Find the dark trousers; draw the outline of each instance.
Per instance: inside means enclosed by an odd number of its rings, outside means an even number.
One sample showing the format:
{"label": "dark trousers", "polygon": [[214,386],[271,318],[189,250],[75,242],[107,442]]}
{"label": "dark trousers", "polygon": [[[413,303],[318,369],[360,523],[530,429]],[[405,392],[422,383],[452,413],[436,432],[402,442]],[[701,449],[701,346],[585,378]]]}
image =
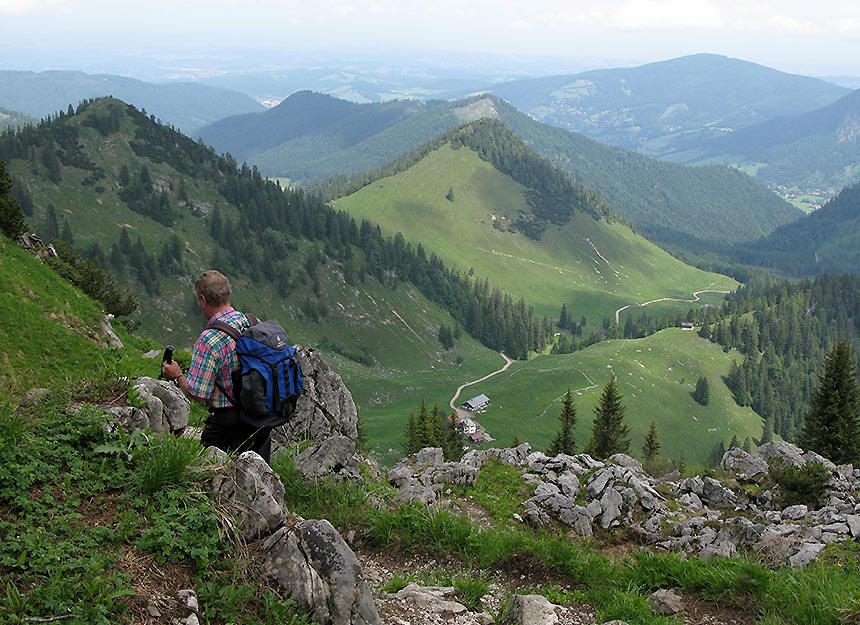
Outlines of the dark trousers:
{"label": "dark trousers", "polygon": [[230,451],[239,453],[250,450],[256,452],[268,463],[271,455],[271,428],[258,428],[247,423],[240,418],[235,408],[224,408],[222,409],[210,409],[210,414],[205,423],[201,436],[201,442],[204,447],[214,446],[226,451]]}

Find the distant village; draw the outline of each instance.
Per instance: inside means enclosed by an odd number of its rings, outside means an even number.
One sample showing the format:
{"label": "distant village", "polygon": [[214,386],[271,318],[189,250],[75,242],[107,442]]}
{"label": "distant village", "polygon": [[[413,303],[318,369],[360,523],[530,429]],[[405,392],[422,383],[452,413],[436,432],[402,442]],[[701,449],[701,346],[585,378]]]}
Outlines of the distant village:
{"label": "distant village", "polygon": [[829,200],[836,195],[836,189],[823,189],[819,188],[807,189],[800,189],[783,185],[769,185],[769,187],[788,202],[794,204],[800,203],[806,205],[811,210],[815,210],[819,209]]}
{"label": "distant village", "polygon": [[[468,417],[456,416],[454,423],[456,429],[461,432],[464,438],[470,442],[475,444],[493,442],[494,440],[478,420],[473,417]],[[462,403],[459,408],[473,415],[483,413],[490,404],[490,399],[483,393]]]}

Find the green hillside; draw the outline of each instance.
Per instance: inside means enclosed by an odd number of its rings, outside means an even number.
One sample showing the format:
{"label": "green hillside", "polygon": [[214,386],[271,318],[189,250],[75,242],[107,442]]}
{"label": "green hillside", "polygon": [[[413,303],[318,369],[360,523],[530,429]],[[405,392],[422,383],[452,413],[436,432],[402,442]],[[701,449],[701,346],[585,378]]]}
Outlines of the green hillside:
{"label": "green hillside", "polygon": [[317,182],[326,177],[366,179],[367,173],[407,154],[446,131],[482,117],[499,119],[534,150],[606,199],[621,215],[652,241],[696,249],[705,241],[730,242],[753,239],[768,234],[775,228],[800,217],[801,213],[763,186],[734,169],[720,166],[688,167],[651,159],[635,152],[607,146],[581,135],[535,121],[496,96],[479,96],[458,101],[420,103],[404,101],[360,105],[317,93],[299,92],[269,111],[226,118],[200,131],[205,142],[257,165],[263,173],[285,178],[294,183]]}
{"label": "green hillside", "polygon": [[798,276],[808,276],[825,273],[845,273],[860,274],[860,182],[845,189],[821,208],[793,223],[779,228],[769,236],[753,243],[737,246],[736,251],[738,259],[743,262],[768,268],[787,275]]}
{"label": "green hillside", "polygon": [[504,101],[494,99],[495,109],[500,120],[532,148],[574,178],[598,193],[612,205],[614,209],[646,237],[660,244],[681,248],[688,252],[700,251],[707,242],[728,243],[755,239],[768,234],[778,227],[800,218],[803,212],[788,204],[763,185],[735,169],[723,166],[690,167],[653,159],[632,151],[605,145],[582,135],[540,123],[518,111]]}
{"label": "green hillside", "polygon": [[437,101],[425,103],[408,100],[400,100],[362,105],[317,93],[302,91],[292,95],[276,107],[267,111],[222,119],[201,130],[200,135],[207,144],[258,166],[264,174],[306,183],[334,176],[376,169],[398,158],[448,130],[492,113],[492,104],[484,100],[451,102]]}
{"label": "green hillside", "polygon": [[[516,437],[544,449],[558,430],[562,397],[569,386],[573,390],[578,418],[576,430],[577,448],[581,450],[589,440],[595,407],[610,376],[615,375],[626,407],[626,421],[631,430],[631,454],[641,458],[642,445],[652,420],[656,423],[664,455],[676,459],[683,456],[690,465],[705,466],[713,449],[722,442],[727,446],[734,435],[742,443],[746,436],[756,440],[762,435],[762,420],[751,408],[738,407],[722,379],[733,360],[742,360],[741,354],[724,352],[722,348],[698,337],[695,333],[678,329],[668,329],[643,339],[606,341],[569,355],[539,356],[527,362],[516,362],[507,371],[464,391],[465,399],[483,393],[492,399],[489,408],[478,417],[482,425],[504,446]],[[698,377],[709,379],[710,401],[705,407],[691,399]]]}
{"label": "green hillside", "polygon": [[[425,246],[440,256],[445,263],[466,272],[470,271],[535,306],[538,314],[557,318],[562,303],[567,303],[576,319],[584,314],[592,325],[606,317],[614,317],[615,309],[663,297],[690,298],[694,291],[705,289],[731,290],[737,285],[732,279],[690,268],[640,237],[620,222],[608,222],[577,211],[565,226],[547,228],[539,242],[511,228],[520,215],[529,211],[527,198],[528,190],[467,148],[454,149],[449,143],[434,151],[407,170],[375,182],[335,203],[358,219],[366,218],[381,224],[385,233],[403,232],[406,239]],[[451,189],[453,201],[446,197]]]}
{"label": "green hillside", "polygon": [[793,116],[770,120],[709,141],[705,141],[687,151],[672,156],[672,160],[688,163],[719,162],[754,171],[757,179],[768,184],[808,189],[823,188],[839,188],[859,181],[857,119],[860,112],[860,91],[854,91],[825,107]]}

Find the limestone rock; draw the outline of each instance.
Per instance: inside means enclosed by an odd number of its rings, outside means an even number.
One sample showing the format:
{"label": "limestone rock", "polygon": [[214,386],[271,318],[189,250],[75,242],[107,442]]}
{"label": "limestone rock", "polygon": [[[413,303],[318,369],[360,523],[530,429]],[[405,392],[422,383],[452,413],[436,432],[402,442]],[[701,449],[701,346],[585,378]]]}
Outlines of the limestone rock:
{"label": "limestone rock", "polygon": [[334,435],[306,449],[295,457],[294,462],[296,469],[307,478],[321,478],[331,474],[343,478],[360,479],[358,471],[358,459],[356,455],[356,446],[354,440],[346,436]]}
{"label": "limestone rock", "polygon": [[661,589],[651,594],[647,599],[649,604],[654,612],[661,615],[668,616],[681,613],[684,609],[682,597],[678,594],[671,590],[665,589]]}
{"label": "limestone rock", "polygon": [[741,479],[752,480],[766,476],[768,469],[768,464],[764,458],[750,454],[740,448],[734,447],[726,452],[721,461],[722,467],[735,473]]}
{"label": "limestone rock", "polygon": [[284,523],[288,513],[283,503],[285,492],[283,485],[278,476],[256,452],[248,451],[242,453],[221,472],[214,477],[210,486],[210,496],[227,510],[229,515],[234,519],[237,530],[244,539],[251,540],[270,535]]}
{"label": "limestone rock", "polygon": [[782,441],[775,441],[761,446],[755,451],[754,455],[765,460],[770,465],[774,460],[779,459],[789,464],[796,466],[802,466],[806,463],[803,457],[803,451],[798,447],[792,444]]}
{"label": "limestone rock", "polygon": [[296,604],[298,610],[310,613],[313,619],[321,625],[381,625],[368,583],[362,577],[361,568],[353,552],[327,520],[302,520],[292,527],[283,527],[262,543],[263,567],[265,574],[274,580]]}
{"label": "limestone rock", "polygon": [[[171,432],[176,433],[182,432],[187,425],[190,412],[190,402],[179,388],[172,383],[147,377],[141,377],[134,381],[131,392],[136,394],[139,400],[144,405],[141,409],[146,416],[147,424],[136,426],[150,429],[157,433]],[[135,413],[135,418],[141,420],[139,415]]]}
{"label": "limestone rock", "polygon": [[315,350],[297,345],[298,358],[304,377],[304,391],[297,404],[296,411],[290,422],[274,431],[274,440],[278,445],[307,440],[317,444],[332,436],[344,436],[356,441],[357,435],[357,410],[351,394],[339,375],[331,369]]}
{"label": "limestone rock", "polygon": [[410,583],[395,594],[400,599],[414,603],[424,612],[434,614],[441,618],[449,618],[467,612],[468,608],[462,604],[453,600],[456,595],[454,587],[421,587],[414,583]]}
{"label": "limestone rock", "polygon": [[507,617],[503,622],[510,625],[554,625],[558,623],[558,617],[555,606],[544,597],[540,595],[515,595],[510,602]]}
{"label": "limestone rock", "polygon": [[822,543],[814,543],[810,542],[802,545],[796,553],[789,557],[789,563],[793,566],[801,568],[805,567],[817,558],[820,552],[826,545]]}

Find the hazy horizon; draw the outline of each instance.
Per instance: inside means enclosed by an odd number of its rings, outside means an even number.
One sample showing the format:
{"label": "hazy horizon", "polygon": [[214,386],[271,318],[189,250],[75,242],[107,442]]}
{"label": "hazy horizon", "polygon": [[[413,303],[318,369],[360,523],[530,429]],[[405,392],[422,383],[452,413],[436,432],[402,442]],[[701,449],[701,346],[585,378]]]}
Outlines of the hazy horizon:
{"label": "hazy horizon", "polygon": [[0,19],[4,23],[0,69],[38,71],[60,69],[119,74],[149,79],[198,79],[208,74],[293,67],[342,66],[361,62],[413,68],[443,68],[443,62],[464,71],[519,75],[570,73],[604,67],[632,66],[699,53],[719,54],[765,65],[784,72],[817,76],[860,76],[860,6],[834,0],[814,3],[762,1],[753,5],[737,0],[664,0],[487,2],[359,0],[304,3],[294,0],[248,0],[243,3],[221,0],[176,2],[163,0],[142,3],[72,0],[0,0]]}

